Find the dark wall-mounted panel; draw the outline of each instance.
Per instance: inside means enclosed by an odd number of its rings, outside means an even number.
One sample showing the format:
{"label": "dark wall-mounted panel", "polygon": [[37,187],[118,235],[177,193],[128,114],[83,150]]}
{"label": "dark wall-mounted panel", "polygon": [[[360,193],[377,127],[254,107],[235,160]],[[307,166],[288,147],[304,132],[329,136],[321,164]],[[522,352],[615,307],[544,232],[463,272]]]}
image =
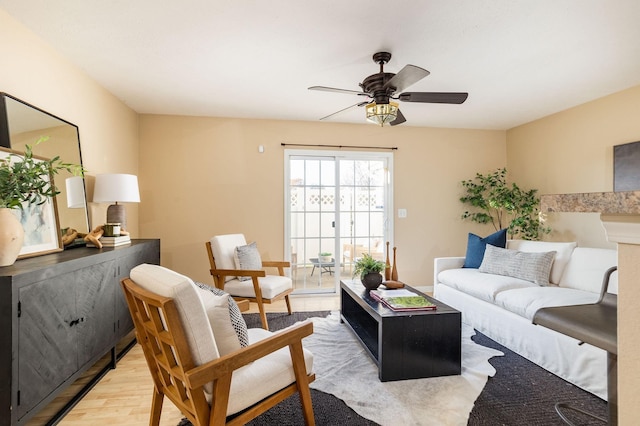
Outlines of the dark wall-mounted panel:
{"label": "dark wall-mounted panel", "polygon": [[640,190],[640,141],[614,146],[614,192],[629,191],[635,191]]}

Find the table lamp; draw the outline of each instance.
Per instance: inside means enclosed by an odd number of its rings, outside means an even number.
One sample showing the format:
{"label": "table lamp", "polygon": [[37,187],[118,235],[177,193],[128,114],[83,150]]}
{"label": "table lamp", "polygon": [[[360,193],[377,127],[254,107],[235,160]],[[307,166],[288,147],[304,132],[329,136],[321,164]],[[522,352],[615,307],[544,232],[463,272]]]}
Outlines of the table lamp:
{"label": "table lamp", "polygon": [[140,202],[138,183],[137,176],[128,174],[97,174],[95,181],[93,202],[100,203],[111,202],[116,203],[109,206],[107,210],[107,223],[120,223],[121,229],[126,229],[126,214],[124,206],[117,203],[132,202]]}

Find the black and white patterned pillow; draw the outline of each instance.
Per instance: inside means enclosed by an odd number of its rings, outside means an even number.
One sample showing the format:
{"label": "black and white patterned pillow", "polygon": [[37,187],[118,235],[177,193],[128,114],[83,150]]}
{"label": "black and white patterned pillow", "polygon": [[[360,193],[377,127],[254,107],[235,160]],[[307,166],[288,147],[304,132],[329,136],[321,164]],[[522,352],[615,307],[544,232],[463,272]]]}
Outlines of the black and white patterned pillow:
{"label": "black and white patterned pillow", "polygon": [[[241,347],[245,347],[249,345],[248,337],[247,326],[238,306],[233,298],[229,296],[228,300],[230,319],[239,341]],[[199,288],[210,291],[217,296],[222,296],[226,294],[224,291],[200,282],[194,282]]]}

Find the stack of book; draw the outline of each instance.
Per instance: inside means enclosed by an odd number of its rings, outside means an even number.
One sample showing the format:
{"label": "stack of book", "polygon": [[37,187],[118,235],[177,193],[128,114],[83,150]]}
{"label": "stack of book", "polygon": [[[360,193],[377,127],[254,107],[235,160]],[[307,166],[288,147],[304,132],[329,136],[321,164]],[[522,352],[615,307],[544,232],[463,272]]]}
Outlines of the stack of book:
{"label": "stack of book", "polygon": [[436,305],[425,298],[425,297],[407,289],[399,289],[397,290],[371,290],[370,295],[375,299],[387,306],[394,311],[436,310]]}
{"label": "stack of book", "polygon": [[[130,244],[131,240],[129,235],[125,235],[121,236],[115,237],[110,237],[102,236],[99,240],[102,244],[103,247],[114,247],[123,245]],[[87,243],[87,247],[96,247],[91,243]]]}

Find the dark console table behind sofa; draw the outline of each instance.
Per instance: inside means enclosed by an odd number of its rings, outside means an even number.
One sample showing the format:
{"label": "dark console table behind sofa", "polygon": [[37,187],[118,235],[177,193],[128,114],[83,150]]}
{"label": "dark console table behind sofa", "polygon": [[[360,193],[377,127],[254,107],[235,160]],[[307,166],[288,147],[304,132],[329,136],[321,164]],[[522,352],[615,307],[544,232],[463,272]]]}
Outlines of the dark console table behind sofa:
{"label": "dark console table behind sofa", "polygon": [[[160,263],[160,240],[133,240],[130,245],[100,249],[81,247],[61,252],[17,261],[14,265],[0,268],[0,425],[24,424],[66,389],[99,360],[110,354],[110,363],[97,373],[89,388],[110,368],[114,368],[118,356],[116,345],[126,337],[133,342],[133,326],[119,283],[122,278],[128,276],[131,268],[141,263]],[[60,418],[54,415],[53,423]],[[73,405],[73,401],[63,411]]]}

